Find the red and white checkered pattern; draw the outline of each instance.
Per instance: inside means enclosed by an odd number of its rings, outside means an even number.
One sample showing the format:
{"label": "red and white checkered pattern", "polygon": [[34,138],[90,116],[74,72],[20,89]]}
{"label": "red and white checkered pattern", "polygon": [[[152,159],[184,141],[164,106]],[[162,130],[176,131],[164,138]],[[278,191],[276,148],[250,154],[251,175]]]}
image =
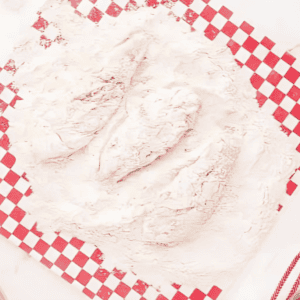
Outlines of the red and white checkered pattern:
{"label": "red and white checkered pattern", "polygon": [[[45,234],[37,231],[35,222],[23,209],[25,196],[31,195],[30,185],[26,178],[26,174],[18,167],[15,157],[9,151],[9,138],[5,133],[9,126],[8,122],[16,102],[23,99],[18,95],[19,90],[13,85],[13,75],[17,70],[14,61],[10,60],[0,71],[0,109],[3,113],[0,118],[0,226],[0,233],[71,284],[77,287],[91,299],[114,300],[122,299],[137,300],[163,300],[167,299],[178,300],[217,300],[221,292],[220,288],[212,284],[212,288],[208,291],[204,292],[199,289],[176,285],[164,287],[159,292],[141,280],[134,273],[125,273],[116,269],[111,262],[102,259],[102,252],[94,246],[86,243],[76,238],[59,233]],[[203,31],[205,36],[211,41],[218,40],[222,41],[229,47],[237,62],[249,76],[250,81],[257,92],[257,99],[259,106],[270,112],[279,123],[281,128],[295,143],[295,149],[300,153],[300,105],[297,103],[300,97],[300,71],[299,62],[268,38],[255,31],[251,25],[238,19],[230,10],[222,5],[219,0],[163,0],[159,2],[155,0],[148,0],[144,2],[140,0],[69,0],[76,14],[99,25],[108,18],[115,18],[129,10],[135,10],[142,6],[156,7],[161,4],[174,16],[176,21],[182,22],[194,30]],[[39,33],[40,45],[46,49],[53,43],[61,43],[63,39],[57,26],[44,18],[40,11],[37,20],[31,27]],[[296,170],[287,185],[287,192],[290,196],[300,182],[300,171]],[[278,212],[283,207],[279,205]]]}

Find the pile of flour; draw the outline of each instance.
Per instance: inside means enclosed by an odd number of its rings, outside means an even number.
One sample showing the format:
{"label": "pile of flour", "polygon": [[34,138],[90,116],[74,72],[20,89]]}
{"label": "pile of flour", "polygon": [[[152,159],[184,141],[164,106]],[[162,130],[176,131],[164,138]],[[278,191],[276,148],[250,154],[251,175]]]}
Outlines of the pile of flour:
{"label": "pile of flour", "polygon": [[16,50],[14,59],[25,61],[16,74],[16,84],[29,95],[24,101],[19,102],[8,132],[12,145],[11,151],[23,166],[32,185],[33,193],[27,200],[27,211],[37,219],[40,231],[62,231],[97,245],[120,269],[133,271],[142,279],[156,287],[173,282],[203,287],[216,284],[224,289],[234,280],[244,265],[259,249],[260,244],[275,222],[277,205],[284,201],[287,180],[297,165],[292,148],[274,120],[259,109],[255,97],[255,90],[237,65],[228,49],[206,39],[202,33],[194,32],[168,15],[165,8],[144,8],[100,21],[99,27],[75,14],[66,1],[59,5],[54,1],[49,1],[44,9],[60,29],[64,43],[43,50],[36,40],[24,39],[23,46]]}

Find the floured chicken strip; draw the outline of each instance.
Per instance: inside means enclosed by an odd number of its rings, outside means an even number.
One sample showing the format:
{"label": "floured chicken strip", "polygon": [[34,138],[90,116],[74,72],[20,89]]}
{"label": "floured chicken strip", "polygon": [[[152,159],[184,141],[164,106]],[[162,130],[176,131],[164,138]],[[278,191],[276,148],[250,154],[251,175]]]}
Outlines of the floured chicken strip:
{"label": "floured chicken strip", "polygon": [[33,193],[28,199],[26,209],[38,222],[38,229],[42,231],[63,231],[98,246],[106,258],[114,261],[115,266],[126,271],[132,270],[142,279],[156,287],[174,282],[209,289],[212,284],[225,288],[234,282],[245,265],[255,254],[275,222],[277,205],[284,202],[286,182],[298,163],[288,139],[280,130],[274,119],[259,109],[249,79],[236,64],[229,50],[216,41],[210,42],[201,34],[177,22],[161,6],[156,9],[142,8],[133,12],[122,13],[117,19],[106,19],[97,27],[76,15],[65,0],[59,6],[52,0],[43,9],[60,29],[65,42],[42,51],[29,37],[16,52],[16,61],[25,60],[16,75],[16,83],[29,96],[18,105],[8,131],[12,146],[11,150],[25,170],[32,185]]}

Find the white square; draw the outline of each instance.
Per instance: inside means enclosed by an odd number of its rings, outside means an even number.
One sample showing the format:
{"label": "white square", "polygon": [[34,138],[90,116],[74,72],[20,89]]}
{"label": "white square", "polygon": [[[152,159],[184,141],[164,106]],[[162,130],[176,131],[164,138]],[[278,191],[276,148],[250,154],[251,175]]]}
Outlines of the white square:
{"label": "white square", "polygon": [[[115,293],[113,293],[110,297],[109,299],[112,300],[124,300],[124,298],[123,298],[117,294]],[[127,297],[126,298],[127,300]]]}
{"label": "white square", "polygon": [[53,263],[57,260],[60,255],[60,252],[55,249],[52,247],[51,246],[45,254],[44,257],[49,260],[49,261]]}
{"label": "white square", "polygon": [[30,183],[21,177],[20,178],[17,182],[15,186],[14,186],[16,190],[17,190],[23,194],[27,191],[30,186]]}
{"label": "white square", "polygon": [[159,292],[151,286],[149,286],[143,296],[144,297],[148,300],[156,300],[157,296],[158,298]]}
{"label": "white square", "polygon": [[52,271],[60,277],[61,277],[64,272],[64,271],[60,269],[60,268],[55,265],[54,264],[51,268],[51,272]]}
{"label": "white square", "polygon": [[4,181],[3,180],[0,184],[0,194],[1,194],[6,197],[7,197],[10,192],[11,191],[13,187],[6,182]]}
{"label": "white square", "polygon": [[[291,133],[288,138],[289,140],[289,144],[294,145],[292,146],[296,149],[300,142],[300,138],[296,133],[292,132]],[[298,150],[297,153],[299,153]]]}
{"label": "white square", "polygon": [[[5,164],[0,163],[0,178],[4,178],[6,176],[10,169],[4,165]],[[1,155],[3,153],[2,149],[1,151]]]}
{"label": "white square", "polygon": [[115,277],[115,276],[111,274],[112,275],[109,275],[105,282],[105,286],[106,286],[112,290],[113,292],[119,284],[120,282],[120,280]]}
{"label": "white square", "polygon": [[[286,51],[286,46],[284,44],[278,43],[280,44],[275,44],[273,48],[272,47],[272,52],[277,55],[277,56],[281,58],[285,53]],[[275,39],[273,40],[276,40],[276,36]]]}
{"label": "white square", "polygon": [[24,171],[20,164],[17,162],[12,166],[11,170],[13,171],[20,176],[24,173]]}
{"label": "white square", "polygon": [[300,185],[300,172],[298,169],[291,179],[292,181],[298,185]]}
{"label": "white square", "polygon": [[228,21],[225,17],[218,13],[217,13],[211,22],[211,24],[215,26],[217,29],[221,30],[227,22]]}
{"label": "white square", "polygon": [[188,297],[190,297],[193,292],[195,288],[190,286],[184,285],[180,287],[179,290],[179,291]]}
{"label": "white square", "polygon": [[68,258],[68,259],[73,260],[76,255],[77,255],[78,251],[79,250],[75,248],[75,247],[70,244],[69,243],[63,251],[62,254]]}
{"label": "white square", "polygon": [[7,103],[7,104],[11,104],[10,103],[16,95],[15,93],[10,90],[10,89],[6,87],[0,95],[0,99]]}
{"label": "white square", "polygon": [[[114,0],[115,3],[123,9],[124,9],[127,4],[129,1],[130,0]],[[102,0],[97,0],[100,1]]]}
{"label": "white square", "polygon": [[[33,227],[36,222],[36,220],[31,216],[27,214],[26,214],[24,218],[21,220],[20,224],[22,224],[25,228],[30,229]],[[21,209],[20,204],[21,203],[26,201],[22,200],[18,203],[18,205]]]}
{"label": "white square", "polygon": [[264,79],[266,79],[272,70],[272,68],[271,68],[267,65],[265,63],[261,63],[258,68],[257,67],[256,73],[262,77]]}
{"label": "white square", "polygon": [[209,23],[203,18],[200,15],[193,24],[192,27],[194,28],[202,34],[203,34],[204,30],[205,30]]}
{"label": "white square", "polygon": [[99,267],[99,265],[95,262],[92,260],[90,258],[84,266],[83,269],[89,273],[90,274],[95,274],[95,273]]}
{"label": "white square", "polygon": [[265,80],[259,89],[260,92],[267,97],[271,97],[270,96],[274,90],[274,86],[268,82],[266,81]]}
{"label": "white square", "polygon": [[249,78],[249,81],[250,79],[253,75],[253,70],[251,70],[251,69],[247,67],[242,67],[244,68],[241,68],[240,72],[244,74],[244,76]]}
{"label": "white square", "polygon": [[16,205],[9,200],[8,199],[4,199],[4,200],[0,206],[0,210],[7,214],[8,216],[11,213],[16,206]]}
{"label": "white square", "polygon": [[[81,1],[81,2],[76,9],[85,16],[87,16],[90,12],[91,10],[94,6],[95,5],[91,2],[87,0],[85,0]],[[100,1],[102,0],[99,0],[96,2]]]}
{"label": "white square", "polygon": [[242,45],[243,45],[245,41],[246,41],[249,36],[249,35],[244,32],[244,31],[239,28],[238,29],[233,36],[232,39],[241,46]]}
{"label": "white square", "polygon": [[71,262],[65,271],[67,274],[74,278],[76,278],[80,272],[81,270],[81,268],[77,265],[75,263]]}
{"label": "white square", "polygon": [[290,65],[285,62],[284,61],[280,59],[276,65],[275,64],[274,70],[280,74],[280,75],[284,76],[290,67]]}
{"label": "white square", "polygon": [[86,287],[95,294],[98,292],[102,285],[102,283],[98,280],[93,277],[92,277],[90,281],[88,283]]}
{"label": "white square", "polygon": [[23,241],[23,242],[29,246],[29,247],[34,248],[38,241],[39,241],[39,237],[32,233],[33,232],[28,232],[28,233]]}
{"label": "white square", "polygon": [[290,114],[289,114],[283,122],[282,124],[288,128],[289,129],[293,131],[295,127],[299,122],[299,120]]}
{"label": "white square", "polygon": [[93,245],[88,243],[84,243],[80,250],[83,253],[89,257],[92,256],[92,255],[95,251],[97,249],[96,246]]}
{"label": "white square", "polygon": [[[220,44],[221,45],[227,45],[228,41],[229,43],[230,38],[231,37],[229,37],[221,31],[219,33],[214,40],[216,42]],[[253,75],[253,72],[252,73]]]}
{"label": "white square", "polygon": [[[141,297],[141,295],[136,292],[135,292],[132,288],[126,297],[126,300],[139,300]],[[144,299],[146,297],[145,294],[143,295]],[[147,300],[151,300],[152,299],[146,298]]]}
{"label": "white square", "polygon": [[285,110],[290,113],[294,106],[295,106],[296,102],[289,97],[284,97],[284,98],[280,104],[280,108],[281,107]]}
{"label": "white square", "polygon": [[220,9],[224,4],[224,0],[213,0],[215,1],[210,1],[209,3],[209,7],[210,5],[214,10],[219,11]]}
{"label": "white square", "polygon": [[[2,160],[2,158],[6,155],[7,151],[1,147],[0,148],[0,160]],[[2,178],[4,177],[1,177],[2,175],[0,172],[0,177]],[[1,166],[3,164],[1,163],[0,163]],[[5,175],[7,174],[6,172]],[[7,170],[9,170],[8,168]]]}
{"label": "white square", "polygon": [[197,13],[199,16],[200,14],[206,6],[206,4],[201,0],[194,0],[192,4],[189,6],[191,10],[192,9],[195,13]]}
{"label": "white square", "polygon": [[[56,37],[60,35],[59,29],[54,26],[53,24],[49,24],[49,25],[44,32],[44,34],[47,38],[51,40],[55,40]],[[84,2],[83,0],[81,3]]]}
{"label": "white square", "polygon": [[50,245],[56,240],[57,236],[57,234],[53,233],[45,233],[43,236],[43,240],[48,244]]}
{"label": "white square", "polygon": [[268,115],[272,115],[278,107],[278,105],[271,100],[269,99],[268,98],[262,107],[261,110]]}
{"label": "white square", "polygon": [[283,77],[277,86],[277,90],[278,89],[285,94],[287,94],[290,90],[292,88],[293,84],[285,78]]}
{"label": "white square", "polygon": [[73,286],[78,289],[78,290],[83,291],[84,287],[85,288],[81,283],[76,280],[74,280],[72,284],[72,286]]}
{"label": "white square", "polygon": [[122,282],[123,282],[129,286],[129,287],[133,287],[136,282],[138,279],[138,277],[131,272],[127,272],[123,279],[122,278]]}
{"label": "white square", "polygon": [[261,42],[265,36],[263,32],[263,31],[264,30],[254,29],[251,34],[251,35],[257,42]]}
{"label": "white square", "polygon": [[112,272],[115,267],[115,264],[110,260],[108,259],[106,259],[102,262],[101,267],[102,268],[108,271],[108,272]]}
{"label": "white square", "polygon": [[2,226],[2,227],[8,231],[8,232],[13,233],[13,232],[19,224],[19,223],[10,217],[8,217]]}
{"label": "white square", "polygon": [[[13,81],[13,76],[5,70],[3,69],[0,73],[0,83],[4,85],[5,86],[6,86],[13,82],[14,80]],[[1,93],[0,95],[0,99],[2,99],[1,97]]]}
{"label": "white square", "polygon": [[235,58],[241,62],[241,63],[245,64],[247,60],[248,60],[251,55],[251,53],[247,51],[247,50],[242,47],[238,50],[238,51],[235,56]]}
{"label": "white square", "polygon": [[177,291],[178,290],[173,287],[174,286],[168,285],[162,285],[161,288],[161,295],[162,293],[164,297],[165,296],[168,299],[172,299],[175,295]]}
{"label": "white square", "polygon": [[243,15],[241,14],[235,14],[235,13],[231,16],[230,20],[232,23],[239,27],[244,21]]}
{"label": "white square", "polygon": [[187,10],[187,6],[182,3],[181,1],[177,1],[175,5],[171,8],[171,11],[177,16],[182,17],[185,13]]}
{"label": "white square", "polygon": [[111,0],[98,0],[95,5],[95,7],[97,7],[100,11],[104,13],[112,2]]}
{"label": "white square", "polygon": [[260,44],[258,44],[258,45],[254,51],[253,54],[255,56],[262,61],[263,61],[270,51],[267,48]]}
{"label": "white square", "polygon": [[59,236],[66,241],[69,242],[72,240],[72,236],[63,232],[59,233]]}
{"label": "white square", "polygon": [[14,244],[19,247],[19,245],[23,242],[15,236],[13,235],[11,235],[8,239]]}
{"label": "white square", "polygon": [[30,252],[30,256],[34,258],[36,261],[40,262],[43,257],[43,256],[34,250]]}

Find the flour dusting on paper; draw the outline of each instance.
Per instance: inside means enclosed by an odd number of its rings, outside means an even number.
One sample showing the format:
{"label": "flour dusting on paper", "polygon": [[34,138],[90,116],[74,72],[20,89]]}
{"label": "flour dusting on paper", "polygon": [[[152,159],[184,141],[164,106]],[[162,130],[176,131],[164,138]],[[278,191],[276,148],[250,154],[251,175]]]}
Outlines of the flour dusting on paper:
{"label": "flour dusting on paper", "polygon": [[38,220],[38,229],[42,231],[63,231],[96,245],[124,271],[131,270],[148,283],[158,287],[163,284],[173,282],[197,286],[216,284],[224,288],[233,282],[246,262],[253,256],[276,220],[275,209],[284,199],[287,179],[296,167],[292,148],[274,120],[259,109],[255,99],[255,90],[237,65],[228,49],[206,39],[201,33],[188,31],[188,27],[176,22],[163,8],[142,8],[137,11],[123,13],[116,19],[107,17],[98,27],[74,14],[66,1],[55,9],[55,1],[49,1],[47,10],[60,30],[65,42],[42,50],[36,42],[24,40],[24,46],[15,52],[16,59],[25,61],[16,74],[16,84],[30,96],[18,104],[8,132],[12,145],[11,150],[28,175],[33,191],[27,202],[27,211]]}

